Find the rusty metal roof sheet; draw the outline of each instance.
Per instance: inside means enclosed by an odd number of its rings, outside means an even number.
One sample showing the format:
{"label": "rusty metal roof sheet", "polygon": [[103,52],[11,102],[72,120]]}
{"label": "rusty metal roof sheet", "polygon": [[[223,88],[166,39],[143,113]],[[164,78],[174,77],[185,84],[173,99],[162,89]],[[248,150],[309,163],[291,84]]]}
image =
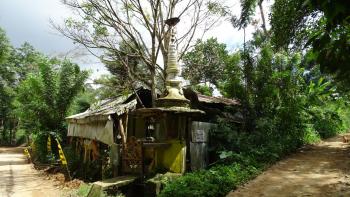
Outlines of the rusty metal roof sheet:
{"label": "rusty metal roof sheet", "polygon": [[212,103],[218,104],[233,105],[240,105],[240,102],[238,100],[234,99],[230,99],[221,97],[217,97],[202,95],[197,93],[198,100],[199,102]]}
{"label": "rusty metal roof sheet", "polygon": [[122,96],[115,99],[109,99],[98,102],[90,107],[86,112],[81,113],[66,117],[67,120],[71,120],[84,119],[90,117],[94,117],[103,116],[101,117],[107,116],[113,114],[117,114],[118,116],[124,113],[128,110],[131,110],[136,108],[137,103],[136,99],[134,99],[127,103],[123,103],[131,96],[129,95],[127,96]]}

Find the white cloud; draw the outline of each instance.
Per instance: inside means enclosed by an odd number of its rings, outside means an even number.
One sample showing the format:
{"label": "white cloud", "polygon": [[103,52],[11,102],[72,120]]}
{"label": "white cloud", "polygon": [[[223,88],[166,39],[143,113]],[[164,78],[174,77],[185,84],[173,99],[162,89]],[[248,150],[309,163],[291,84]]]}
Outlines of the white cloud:
{"label": "white cloud", "polygon": [[[71,15],[71,10],[67,8],[58,0],[0,0],[0,27],[4,28],[14,46],[19,47],[23,42],[27,41],[40,51],[52,55],[63,54],[76,48],[77,46],[73,44],[71,40],[57,34],[51,27],[49,23],[50,18],[55,21],[60,22],[65,18]],[[204,39],[215,37],[221,42],[226,43],[227,47],[231,51],[241,46],[243,42],[243,30],[240,30],[233,28],[229,21],[222,21],[221,24],[211,30],[205,35]],[[101,75],[108,73],[105,67],[100,63],[98,59],[90,55],[88,56],[74,57],[74,61],[80,64],[83,69],[89,69],[93,71],[92,77],[95,78]],[[227,1],[230,5],[232,14],[233,12],[238,16],[240,12],[239,0],[231,1]],[[251,39],[251,35],[255,28],[250,26],[246,30],[246,40]],[[272,2],[270,1],[263,6],[266,12],[272,3]],[[180,22],[178,29],[182,26],[186,26],[186,20]],[[257,18],[259,18],[260,14],[257,10]],[[267,11],[264,15],[268,16]]]}

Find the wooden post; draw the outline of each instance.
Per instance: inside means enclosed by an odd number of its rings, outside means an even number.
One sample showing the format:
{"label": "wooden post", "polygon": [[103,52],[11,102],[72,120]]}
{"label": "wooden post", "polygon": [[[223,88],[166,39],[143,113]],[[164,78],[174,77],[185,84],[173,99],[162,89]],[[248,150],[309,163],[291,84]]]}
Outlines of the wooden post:
{"label": "wooden post", "polygon": [[126,111],[126,112],[123,119],[124,119],[124,124],[125,126],[124,127],[126,140],[128,135],[127,132],[128,134],[128,111]]}
{"label": "wooden post", "polygon": [[120,134],[122,138],[122,147],[124,151],[126,147],[126,137],[123,123],[122,118],[121,116],[118,120],[119,124],[119,128]]}
{"label": "wooden post", "polygon": [[119,128],[120,134],[122,138],[122,145],[124,149],[126,146],[127,141],[127,137],[128,121],[128,112],[126,112],[123,116],[119,117],[118,121],[119,123]]}

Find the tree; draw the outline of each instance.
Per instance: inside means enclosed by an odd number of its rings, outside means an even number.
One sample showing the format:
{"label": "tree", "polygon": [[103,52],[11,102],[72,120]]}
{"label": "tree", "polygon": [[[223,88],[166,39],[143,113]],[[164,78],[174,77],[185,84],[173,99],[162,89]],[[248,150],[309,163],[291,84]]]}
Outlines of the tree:
{"label": "tree", "polygon": [[11,64],[15,71],[17,76],[16,78],[17,84],[26,79],[26,76],[32,73],[38,72],[39,68],[39,62],[43,60],[45,58],[44,55],[39,52],[31,45],[27,42],[26,42],[14,50],[11,51],[11,54],[9,58],[9,63]]}
{"label": "tree", "polygon": [[97,90],[91,86],[91,84],[86,83],[82,89],[74,99],[70,108],[68,112],[68,115],[81,113],[89,109],[91,105],[97,101],[97,99],[105,99],[100,97],[100,92],[97,88]]}
{"label": "tree", "polygon": [[95,84],[98,86],[96,90],[95,89],[98,98],[101,99],[106,99],[116,97],[125,94],[130,93],[130,89],[129,91],[130,86],[127,86],[120,81],[115,75],[109,75],[103,75],[98,78],[94,80],[94,84]]}
{"label": "tree", "polygon": [[[289,48],[298,50],[302,49],[303,45],[308,38],[309,34],[305,29],[313,28],[313,18],[317,18],[317,14],[312,12],[308,7],[304,6],[304,0],[276,0],[272,6],[271,11],[271,28],[272,36],[271,40],[273,45],[277,49],[284,48],[282,49],[288,50]],[[294,43],[291,47],[290,43]]]}
{"label": "tree", "polygon": [[226,45],[218,42],[216,38],[211,38],[204,42],[198,39],[194,48],[190,51],[184,55],[183,62],[183,77],[191,81],[191,85],[205,84],[210,83],[218,86],[219,82],[222,78],[227,61],[228,57],[228,52],[226,49]]}
{"label": "tree", "polygon": [[78,65],[72,63],[67,60],[62,61],[55,59],[47,59],[39,64],[39,74],[31,74],[19,85],[16,106],[17,104],[17,112],[22,128],[29,132],[33,131],[42,132],[54,132],[63,135],[65,130],[64,124],[66,115],[74,97],[79,93],[83,86],[84,82],[87,78],[88,74],[86,71],[80,71]]}
{"label": "tree", "polygon": [[320,65],[321,71],[334,74],[340,80],[350,83],[349,76],[350,72],[349,65],[349,61],[350,45],[348,39],[350,32],[350,9],[346,1],[338,0],[331,1],[323,0],[276,0],[272,7],[271,23],[273,35],[272,40],[276,48],[298,47],[300,49],[310,48],[313,53],[313,59]]}
{"label": "tree", "polygon": [[350,84],[350,78],[349,80],[350,70],[350,56],[349,58],[350,50],[350,44],[349,40],[350,32],[350,8],[348,2],[338,0],[336,1],[312,0],[309,4],[310,9],[314,10],[318,10],[325,15],[320,19],[318,27],[309,40],[307,44],[309,44],[312,46],[312,50],[315,57],[316,62],[320,64],[321,71],[329,72],[335,74],[338,79],[346,81]]}
{"label": "tree", "polygon": [[[128,91],[133,91],[137,88],[144,86],[149,87],[149,80],[150,73],[146,66],[143,62],[141,58],[134,57],[129,55],[135,53],[134,49],[129,47],[127,43],[121,42],[119,45],[119,50],[126,53],[118,58],[123,61],[102,61],[113,76],[106,76],[94,82],[106,85],[113,89],[111,93],[114,94],[120,94],[124,93]],[[137,80],[132,80],[128,75],[128,70],[130,70],[132,74]],[[122,62],[126,62],[128,65],[127,69]]]}
{"label": "tree", "polygon": [[[11,143],[12,131],[15,126],[14,124],[12,111],[13,111],[12,101],[13,99],[13,87],[15,79],[15,74],[14,69],[11,65],[9,61],[10,55],[13,49],[7,37],[5,32],[0,28],[0,130],[2,127],[2,134],[0,139],[4,140]],[[8,141],[6,140],[7,136],[7,131],[10,130],[10,133]]]}
{"label": "tree", "polygon": [[261,19],[262,21],[262,28],[266,36],[268,34],[267,25],[263,8],[263,4],[262,6],[264,0],[241,0],[241,13],[239,18],[235,17],[237,16],[232,16],[231,20],[234,26],[240,28],[238,29],[246,28],[249,24],[253,22],[252,16],[254,16],[256,7],[257,6],[259,7]]}
{"label": "tree", "polygon": [[[180,59],[191,45],[193,40],[196,36],[198,29],[202,29],[204,33],[212,27],[219,19],[211,13],[220,14],[225,14],[223,6],[217,1],[202,0],[170,1],[157,0],[153,1],[127,0],[120,1],[112,0],[99,1],[95,0],[88,0],[80,1],[74,0],[68,1],[64,0],[63,3],[78,12],[81,20],[75,20],[72,18],[67,19],[64,26],[60,26],[54,25],[62,34],[87,48],[92,52],[94,48],[105,54],[100,56],[103,62],[109,62],[109,64],[120,64],[125,72],[130,81],[141,81],[151,88],[153,104],[156,98],[156,81],[157,75],[164,81],[166,77],[165,75],[168,45],[170,40],[170,34],[169,29],[164,22],[167,18],[176,17],[185,18],[187,24],[182,26],[183,31],[179,35],[177,41],[180,47]],[[141,60],[144,67],[140,68],[148,71],[146,76],[139,76],[129,65],[130,58],[135,58]],[[125,44],[129,50],[123,50],[123,48],[119,47],[121,43]],[[158,64],[162,56],[163,60],[163,65]]]}

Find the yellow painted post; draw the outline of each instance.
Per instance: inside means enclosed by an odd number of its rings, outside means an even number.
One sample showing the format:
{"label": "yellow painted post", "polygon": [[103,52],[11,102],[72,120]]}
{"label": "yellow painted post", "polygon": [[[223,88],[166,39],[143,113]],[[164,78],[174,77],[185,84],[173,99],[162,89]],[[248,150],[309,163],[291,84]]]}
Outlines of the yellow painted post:
{"label": "yellow painted post", "polygon": [[67,162],[61,146],[58,140],[59,139],[56,139],[58,147],[59,155],[62,165],[67,165]]}
{"label": "yellow painted post", "polygon": [[31,159],[30,153],[29,152],[27,148],[25,149],[24,150],[24,154],[27,158],[28,159],[28,163],[30,163]]}
{"label": "yellow painted post", "polygon": [[47,142],[47,153],[50,154],[52,153],[51,144],[51,138],[49,134]]}
{"label": "yellow painted post", "polygon": [[61,163],[61,164],[65,166],[67,170],[69,178],[71,181],[70,170],[69,172],[67,161],[61,146],[57,138],[56,137],[56,141],[58,146],[59,155]]}

